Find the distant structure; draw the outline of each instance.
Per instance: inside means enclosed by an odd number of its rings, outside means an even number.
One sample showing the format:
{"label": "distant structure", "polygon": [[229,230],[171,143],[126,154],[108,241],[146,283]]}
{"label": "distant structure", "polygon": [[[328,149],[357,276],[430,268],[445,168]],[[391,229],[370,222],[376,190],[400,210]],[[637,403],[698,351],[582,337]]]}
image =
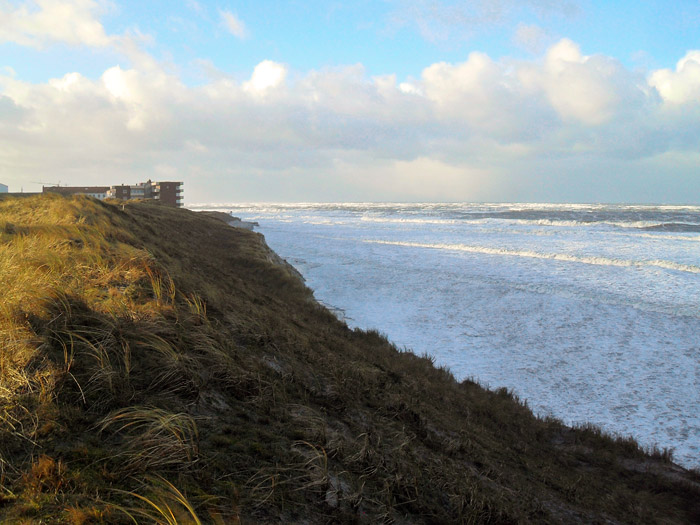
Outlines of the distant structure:
{"label": "distant structure", "polygon": [[8,186],[0,183],[0,193],[8,193]]}
{"label": "distant structure", "polygon": [[139,199],[148,199],[157,200],[169,205],[179,207],[183,207],[183,182],[167,181],[154,182],[148,179],[148,181],[131,185],[97,186],[89,187],[43,186],[42,189],[43,193],[58,193],[63,195],[82,194],[91,196],[101,200],[108,198],[112,198],[124,200]]}
{"label": "distant structure", "polygon": [[66,186],[62,187],[58,186],[42,186],[42,193],[57,193],[63,195],[83,194],[103,200],[107,197],[107,193],[111,188],[107,186],[77,187],[72,187]]}

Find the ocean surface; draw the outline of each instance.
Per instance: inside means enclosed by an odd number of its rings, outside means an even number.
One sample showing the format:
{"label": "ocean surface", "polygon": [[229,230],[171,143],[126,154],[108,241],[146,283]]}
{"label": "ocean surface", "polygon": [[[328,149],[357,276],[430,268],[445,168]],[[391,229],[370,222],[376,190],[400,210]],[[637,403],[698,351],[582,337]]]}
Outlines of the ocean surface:
{"label": "ocean surface", "polygon": [[270,246],[304,275],[318,300],[332,308],[352,326],[381,331],[398,346],[435,356],[437,364],[447,365],[457,379],[472,378],[491,388],[504,386],[511,389],[539,415],[552,415],[569,424],[591,422],[615,434],[634,436],[643,445],[674,449],[675,461],[689,467],[700,468],[700,206],[674,206],[511,204],[209,204],[190,208],[226,211],[245,220],[257,221]]}

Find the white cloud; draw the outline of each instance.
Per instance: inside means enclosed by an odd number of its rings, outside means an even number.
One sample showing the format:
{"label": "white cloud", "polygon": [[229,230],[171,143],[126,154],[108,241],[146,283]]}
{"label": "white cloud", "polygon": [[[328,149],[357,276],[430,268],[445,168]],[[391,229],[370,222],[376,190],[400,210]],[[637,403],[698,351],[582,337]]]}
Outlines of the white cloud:
{"label": "white cloud", "polygon": [[675,71],[669,69],[665,69],[654,72],[650,77],[649,83],[656,88],[665,101],[674,104],[682,104],[690,102],[700,102],[700,50],[692,50],[687,53],[677,64]]}
{"label": "white cloud", "polygon": [[649,157],[700,149],[700,120],[696,52],[688,53],[675,70],[651,72],[647,78],[609,57],[583,54],[576,44],[565,39],[552,46],[543,57],[526,61],[497,61],[482,53],[471,53],[463,63],[437,63],[426,67],[419,78],[402,80],[393,75],[370,77],[361,64],[291,75],[286,65],[268,60],[259,63],[244,82],[219,74],[200,86],[189,86],[147,56],[130,67],[113,66],[94,81],[74,71],[45,83],[32,84],[0,71],[0,164],[13,176],[36,181],[38,173],[55,172],[54,178],[77,184],[137,180],[167,167],[187,182],[188,192],[200,192],[198,199],[216,200],[229,190],[242,199],[343,199],[400,198],[471,199],[516,198],[538,195],[530,185],[547,181],[550,199],[559,184],[586,191],[578,179],[584,167],[641,166]]}
{"label": "white cloud", "polygon": [[18,6],[4,1],[0,6],[0,41],[13,42],[22,45],[40,48],[51,42],[59,42],[75,45],[84,45],[94,47],[108,46],[113,41],[106,33],[97,16],[102,6],[94,0],[33,0]]}
{"label": "white cloud", "polygon": [[417,95],[423,95],[422,91],[415,84],[411,82],[403,82],[398,85],[400,91],[403,93]]}
{"label": "white cloud", "polygon": [[612,117],[620,101],[614,88],[609,81],[617,65],[602,57],[597,64],[589,57],[582,56],[577,45],[568,40],[562,40],[550,49],[546,58],[546,66],[542,80],[544,88],[552,105],[563,118],[571,118],[593,125],[604,123]]}
{"label": "white cloud", "polygon": [[256,66],[249,81],[243,85],[244,89],[252,93],[258,94],[262,94],[280,86],[284,83],[288,69],[283,65],[269,60],[265,60]]}
{"label": "white cloud", "polygon": [[553,45],[547,52],[543,66],[533,63],[522,67],[519,72],[522,83],[533,91],[541,90],[546,96],[551,106],[562,119],[580,122],[589,125],[601,125],[636,109],[639,105],[643,105],[645,99],[647,86],[643,79],[625,69],[619,61],[603,55],[583,56],[578,45],[566,38]]}
{"label": "white cloud", "polygon": [[477,132],[493,133],[500,136],[504,133],[509,133],[518,120],[518,104],[521,98],[510,74],[499,64],[490,59],[486,54],[475,52],[470,54],[467,61],[456,65],[444,63],[433,64],[423,71],[421,89],[428,99],[432,101],[441,119],[447,121],[459,121],[464,127]]}
{"label": "white cloud", "polygon": [[244,39],[248,37],[248,31],[242,20],[235,14],[227,10],[220,10],[221,21],[225,28],[233,35],[240,39]]}
{"label": "white cloud", "polygon": [[102,76],[102,80],[108,92],[117,99],[129,99],[129,90],[125,76],[125,74],[118,65],[106,71]]}

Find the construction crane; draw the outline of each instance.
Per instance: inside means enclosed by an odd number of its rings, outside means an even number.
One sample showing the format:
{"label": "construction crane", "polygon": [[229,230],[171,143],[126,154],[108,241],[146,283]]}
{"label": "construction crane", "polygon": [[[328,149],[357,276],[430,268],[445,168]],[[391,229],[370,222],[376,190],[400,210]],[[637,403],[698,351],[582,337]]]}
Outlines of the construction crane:
{"label": "construction crane", "polygon": [[41,184],[42,186],[42,192],[45,185],[51,187],[60,187],[60,182],[62,181],[58,181],[57,183],[50,182],[34,181],[30,181],[31,183],[36,184]]}

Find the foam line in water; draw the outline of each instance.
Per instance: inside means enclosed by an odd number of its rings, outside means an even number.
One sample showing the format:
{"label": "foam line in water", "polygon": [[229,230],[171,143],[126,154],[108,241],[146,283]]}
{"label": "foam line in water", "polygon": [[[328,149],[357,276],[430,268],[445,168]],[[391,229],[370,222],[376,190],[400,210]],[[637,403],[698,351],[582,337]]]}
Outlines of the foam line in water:
{"label": "foam line in water", "polygon": [[581,257],[568,254],[513,250],[472,245],[433,243],[422,243],[399,241],[389,241],[366,239],[364,243],[403,246],[407,247],[457,251],[480,254],[531,258],[553,260],[587,264],[605,266],[632,267],[656,267],[669,270],[700,274],[700,267],[696,266],[677,263],[672,261],[658,260],[633,261],[603,257]]}

